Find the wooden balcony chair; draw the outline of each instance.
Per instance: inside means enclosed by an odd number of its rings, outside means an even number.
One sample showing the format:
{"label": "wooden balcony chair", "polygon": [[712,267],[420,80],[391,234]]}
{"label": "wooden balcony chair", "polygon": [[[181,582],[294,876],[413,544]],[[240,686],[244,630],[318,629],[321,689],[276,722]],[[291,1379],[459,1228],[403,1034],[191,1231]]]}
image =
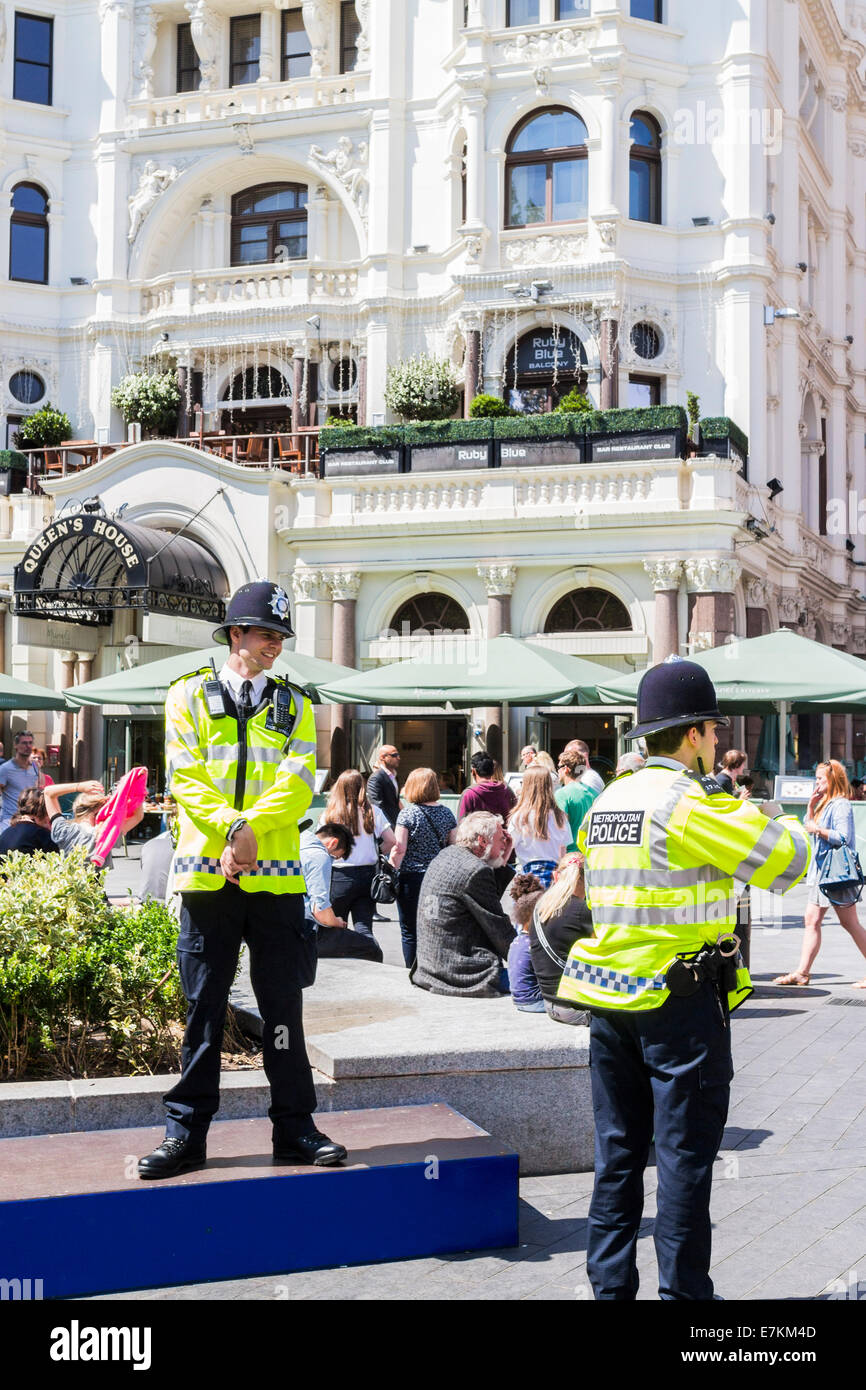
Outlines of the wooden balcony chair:
{"label": "wooden balcony chair", "polygon": [[239,443],[237,453],[237,459],[246,462],[260,462],[264,460],[266,453],[266,439],[259,435],[249,435],[245,446]]}

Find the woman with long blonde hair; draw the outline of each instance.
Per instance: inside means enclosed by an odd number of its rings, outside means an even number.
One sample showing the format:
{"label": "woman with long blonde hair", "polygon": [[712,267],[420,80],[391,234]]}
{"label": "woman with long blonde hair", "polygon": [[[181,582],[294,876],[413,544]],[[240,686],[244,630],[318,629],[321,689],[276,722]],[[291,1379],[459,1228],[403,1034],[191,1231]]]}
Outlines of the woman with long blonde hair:
{"label": "woman with long blonde hair", "polygon": [[557,990],[571,947],[576,939],[593,935],[592,917],[585,900],[584,857],[580,852],[571,852],[561,859],[556,867],[551,885],[535,906],[529,930],[530,955],[547,1013],[556,1021],[570,1024],[583,1022],[585,1014],[568,1003],[557,1000]]}
{"label": "woman with long blonde hair", "polygon": [[387,856],[397,841],[384,813],[367,799],[364,778],[358,770],[349,770],[339,776],[331,791],[328,803],[318,825],[329,823],[343,825],[355,839],[351,853],[333,865],[331,881],[331,906],[336,916],[347,920],[351,912],[353,930],[375,941],[372,925],[376,908],[370,892],[378,857],[377,841],[381,841],[382,852]]}
{"label": "woman with long blonde hair", "polygon": [[513,839],[515,853],[523,873],[535,874],[546,889],[550,886],[554,869],[571,841],[571,832],[567,816],[556,803],[549,772],[544,766],[533,764],[524,775],[518,802],[509,816],[508,830]]}
{"label": "woman with long blonde hair", "polygon": [[[822,867],[830,852],[844,844],[856,851],[856,838],[853,814],[850,803],[851,791],[845,767],[835,759],[817,766],[814,792],[808,804],[804,827],[813,839],[813,856],[807,876],[809,895],[804,921],[804,934],[799,965],[796,970],[775,978],[774,985],[803,986],[809,984],[812,967],[820,949],[822,921],[829,906],[834,906],[838,919],[862,954],[866,958],[866,932],[859,922],[856,905],[841,906],[832,904],[820,889],[819,882]],[[866,979],[855,983],[855,988],[866,988]]]}

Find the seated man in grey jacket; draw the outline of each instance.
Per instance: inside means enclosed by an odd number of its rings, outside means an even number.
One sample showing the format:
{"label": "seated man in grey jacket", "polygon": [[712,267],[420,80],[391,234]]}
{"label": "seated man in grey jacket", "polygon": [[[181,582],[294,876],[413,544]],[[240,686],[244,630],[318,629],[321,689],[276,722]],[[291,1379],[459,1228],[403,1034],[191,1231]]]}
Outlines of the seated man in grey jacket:
{"label": "seated man in grey jacket", "polygon": [[417,915],[417,959],[409,975],[414,985],[439,994],[491,997],[508,993],[507,975],[503,963],[515,935],[513,926],[502,909],[493,870],[502,866],[511,854],[511,842],[499,817],[487,812],[473,812],[459,823],[454,844],[443,849],[431,863],[421,884]]}

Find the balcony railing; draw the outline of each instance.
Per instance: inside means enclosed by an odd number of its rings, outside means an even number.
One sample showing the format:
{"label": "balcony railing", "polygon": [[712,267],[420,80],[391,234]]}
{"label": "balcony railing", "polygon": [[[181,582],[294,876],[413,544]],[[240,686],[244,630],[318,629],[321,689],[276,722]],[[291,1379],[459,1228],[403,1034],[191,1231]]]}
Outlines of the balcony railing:
{"label": "balcony railing", "polygon": [[255,83],[211,92],[196,91],[134,101],[129,104],[130,117],[139,130],[215,120],[232,119],[242,121],[250,117],[276,112],[323,108],[346,105],[367,97],[369,90],[369,74],[352,73],[318,78],[301,78],[286,82]]}
{"label": "balcony railing", "polygon": [[181,315],[207,315],[215,310],[244,311],[252,304],[303,304],[315,299],[354,299],[358,286],[358,271],[347,267],[297,261],[290,264],[279,263],[168,273],[144,283],[141,289],[140,313],[144,316]]}
{"label": "balcony railing", "polygon": [[[288,430],[282,433],[235,435],[201,430],[194,434],[150,441],[156,445],[173,443],[186,445],[238,465],[263,470],[276,469],[299,476],[318,477],[318,427],[303,427],[296,431]],[[21,474],[24,490],[41,494],[43,482],[52,478],[77,474],[130,446],[129,442],[99,443],[87,440],[73,440],[53,448],[23,451],[28,461],[27,475]]]}

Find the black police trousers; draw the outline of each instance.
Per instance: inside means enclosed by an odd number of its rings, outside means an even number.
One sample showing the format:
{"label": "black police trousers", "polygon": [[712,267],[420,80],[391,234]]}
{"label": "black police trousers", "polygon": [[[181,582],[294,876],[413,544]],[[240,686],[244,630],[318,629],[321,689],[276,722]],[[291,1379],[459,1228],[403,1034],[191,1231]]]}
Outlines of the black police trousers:
{"label": "black police trousers", "polygon": [[219,891],[183,893],[177,953],[181,982],[188,1005],[180,1081],[163,1097],[167,1112],[166,1132],[169,1136],[203,1138],[218,1107],[222,1038],[230,989],[235,977],[242,940],[247,942],[251,983],[262,1018],[263,1064],[272,1093],[269,1114],[276,1134],[290,1139],[312,1131],[316,1096],[304,1040],[301,985],[309,983],[309,945],[304,924],[303,894],[248,893],[227,882]]}
{"label": "black police trousers", "polygon": [[596,1012],[591,1019],[590,1065],[595,1126],[595,1183],[588,1221],[587,1270],[596,1300],[634,1300],[639,1284],[635,1255],[644,1202],[643,1176],[654,1137],[657,1174],[657,1211],[653,1234],[659,1273],[659,1295],[662,1300],[712,1300],[710,1197],[713,1165],[723,1138],[732,1073],[729,1015],[714,985],[707,980],[692,998],[669,998],[660,1009],[640,1012]]}

